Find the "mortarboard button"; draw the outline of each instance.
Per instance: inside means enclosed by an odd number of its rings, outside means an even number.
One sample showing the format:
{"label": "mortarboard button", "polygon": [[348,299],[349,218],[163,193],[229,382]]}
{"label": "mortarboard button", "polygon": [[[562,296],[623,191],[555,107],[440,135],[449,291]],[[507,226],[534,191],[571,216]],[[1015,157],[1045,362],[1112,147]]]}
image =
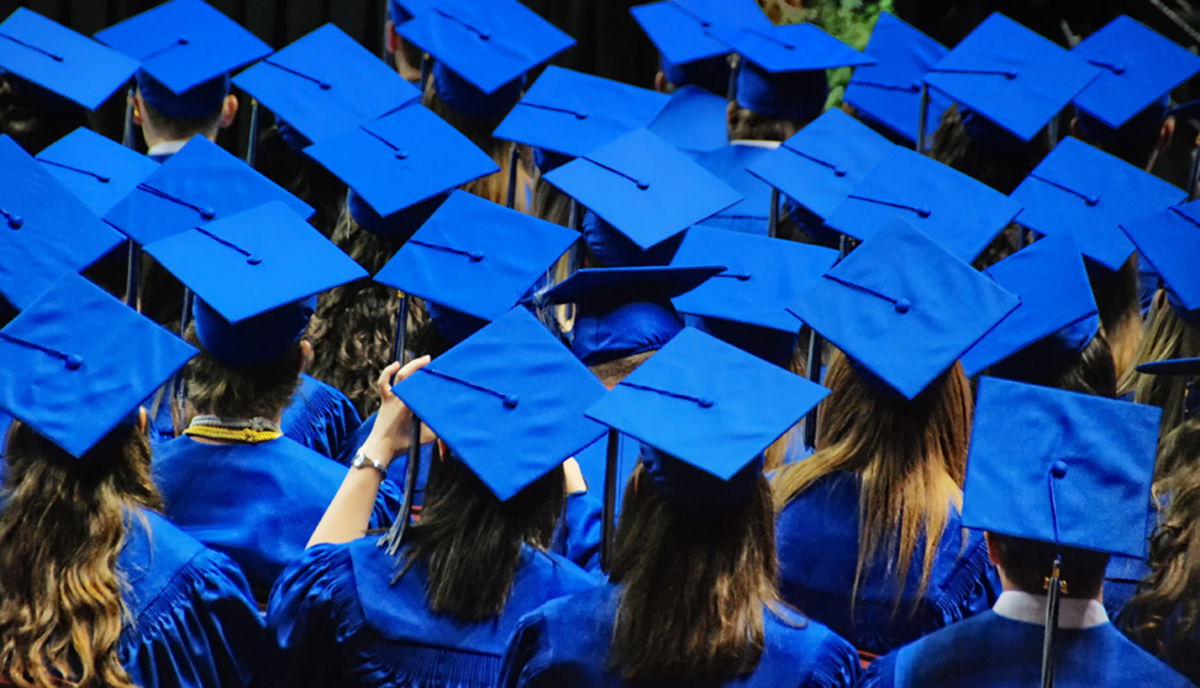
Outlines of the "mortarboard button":
{"label": "mortarboard button", "polygon": [[604,428],[582,414],[605,391],[603,386],[546,328],[524,309],[514,309],[488,325],[397,385],[393,391],[449,446],[454,456],[466,464],[501,501],[506,501],[604,434]]}
{"label": "mortarboard button", "polygon": [[1183,205],[1168,208],[1136,220],[1122,223],[1120,227],[1146,261],[1155,269],[1168,293],[1171,305],[1186,322],[1200,322],[1200,271],[1195,270],[1200,255],[1200,202],[1194,201]]}
{"label": "mortarboard button", "polygon": [[95,110],[132,76],[137,67],[136,62],[27,8],[19,7],[0,24],[0,68],[48,90],[89,110]]}
{"label": "mortarboard button", "polygon": [[980,380],[964,489],[962,521],[965,527],[1085,549],[1137,557],[1145,556],[1148,510],[1161,411],[1156,407],[987,377]]}
{"label": "mortarboard button", "polygon": [[120,423],[196,353],[193,348],[75,273],[65,273],[0,332],[0,407],[75,457],[81,457]]}
{"label": "mortarboard button", "polygon": [[42,150],[36,159],[96,215],[102,216],[158,168],[159,164],[150,158],[86,128],[81,127]]}
{"label": "mortarboard button", "polygon": [[796,318],[807,324],[869,372],[905,398],[912,400],[1018,306],[1020,300],[903,220],[893,219],[815,282],[789,309]]}
{"label": "mortarboard button", "polygon": [[1186,195],[1184,191],[1111,155],[1068,136],[1060,142],[1013,192],[1011,198],[1024,208],[1017,217],[1017,222],[1043,235],[1066,234],[1072,236],[1082,253],[1110,270],[1118,270],[1133,251],[1133,247],[1117,228],[1122,222],[1131,221],[1183,201]]}

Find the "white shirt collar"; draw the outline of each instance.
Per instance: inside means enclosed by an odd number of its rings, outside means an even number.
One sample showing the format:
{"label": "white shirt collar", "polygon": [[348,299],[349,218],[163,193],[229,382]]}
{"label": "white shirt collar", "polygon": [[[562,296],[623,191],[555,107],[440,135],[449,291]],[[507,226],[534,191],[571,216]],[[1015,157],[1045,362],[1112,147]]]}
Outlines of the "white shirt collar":
{"label": "white shirt collar", "polygon": [[737,139],[729,142],[733,145],[771,149],[775,149],[781,146],[781,142],[769,140]]}
{"label": "white shirt collar", "polygon": [[[1023,622],[1044,625],[1047,599],[1046,595],[1035,595],[1021,591],[1003,591],[991,609],[997,614],[1003,617]],[[1103,605],[1094,599],[1060,598],[1058,627],[1065,629],[1085,629],[1103,625],[1109,621]]]}
{"label": "white shirt collar", "polygon": [[167,141],[161,142],[152,147],[147,151],[147,155],[172,155],[176,153],[186,145],[190,139]]}

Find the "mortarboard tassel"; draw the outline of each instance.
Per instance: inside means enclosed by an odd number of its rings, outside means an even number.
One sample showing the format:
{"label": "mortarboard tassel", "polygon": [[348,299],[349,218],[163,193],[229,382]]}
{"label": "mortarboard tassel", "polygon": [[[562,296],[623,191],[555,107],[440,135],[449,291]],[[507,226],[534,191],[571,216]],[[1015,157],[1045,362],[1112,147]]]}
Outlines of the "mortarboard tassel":
{"label": "mortarboard tassel", "polygon": [[617,483],[618,477],[617,472],[620,436],[617,430],[610,428],[608,432],[602,509],[601,540],[600,562],[601,570],[607,574],[611,571],[612,561],[615,549],[615,506]]}
{"label": "mortarboard tassel", "polygon": [[[1060,553],[1056,553],[1050,576],[1046,580],[1047,598],[1041,674],[1041,688],[1052,688],[1054,680],[1055,647],[1060,595],[1067,587],[1061,576],[1062,558]],[[1059,544],[1059,534],[1054,487],[1054,482],[1065,477],[1067,473],[1067,464],[1060,460],[1053,463],[1048,474],[1048,485],[1050,512],[1056,548]]]}

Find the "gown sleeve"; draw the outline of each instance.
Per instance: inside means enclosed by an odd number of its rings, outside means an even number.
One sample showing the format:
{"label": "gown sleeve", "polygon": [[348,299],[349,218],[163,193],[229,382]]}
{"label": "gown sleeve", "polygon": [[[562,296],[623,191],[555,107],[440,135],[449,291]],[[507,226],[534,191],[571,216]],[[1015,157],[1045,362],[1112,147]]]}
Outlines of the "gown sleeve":
{"label": "gown sleeve", "polygon": [[805,685],[809,688],[851,688],[857,685],[862,673],[860,659],[855,648],[839,636],[830,631],[813,666],[808,680]]}
{"label": "gown sleeve", "polygon": [[369,524],[369,528],[373,529],[390,527],[397,517],[403,506],[403,490],[390,479],[384,479],[381,484],[375,502]]}
{"label": "gown sleeve", "polygon": [[539,610],[528,614],[520,620],[507,649],[501,667],[500,688],[534,688],[540,686],[560,686],[565,684],[553,676],[553,654],[549,642],[548,623],[543,613]]}
{"label": "gown sleeve", "polygon": [[363,423],[357,410],[346,396],[339,390],[305,375],[299,389],[284,412],[281,424],[286,435],[301,444],[329,458],[335,458],[343,445]]}
{"label": "gown sleeve", "polygon": [[599,573],[602,524],[602,503],[588,493],[574,493],[567,496],[564,515],[554,539],[552,551],[566,558],[585,570],[594,573]]}
{"label": "gown sleeve", "polygon": [[894,679],[896,654],[892,652],[879,658],[867,668],[858,684],[859,688],[892,688],[895,684]]}
{"label": "gown sleeve", "polygon": [[269,640],[245,578],[239,569],[227,556],[204,548],[176,574],[171,585],[133,619],[131,630],[122,636],[119,651],[122,662],[134,683],[145,688],[237,687],[251,685],[257,677],[267,675],[266,660]]}

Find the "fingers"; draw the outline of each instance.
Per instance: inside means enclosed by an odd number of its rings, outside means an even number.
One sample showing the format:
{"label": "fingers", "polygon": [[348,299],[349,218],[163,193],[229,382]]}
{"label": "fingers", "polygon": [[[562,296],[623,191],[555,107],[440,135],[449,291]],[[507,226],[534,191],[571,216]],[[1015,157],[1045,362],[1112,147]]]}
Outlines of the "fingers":
{"label": "fingers", "polygon": [[399,383],[426,365],[431,361],[431,356],[426,355],[411,361],[402,367],[396,375],[395,383]]}
{"label": "fingers", "polygon": [[391,380],[400,369],[400,365],[397,361],[386,367],[379,375],[376,382],[379,395],[381,399],[385,401],[390,398],[393,394],[391,390],[392,384]]}

